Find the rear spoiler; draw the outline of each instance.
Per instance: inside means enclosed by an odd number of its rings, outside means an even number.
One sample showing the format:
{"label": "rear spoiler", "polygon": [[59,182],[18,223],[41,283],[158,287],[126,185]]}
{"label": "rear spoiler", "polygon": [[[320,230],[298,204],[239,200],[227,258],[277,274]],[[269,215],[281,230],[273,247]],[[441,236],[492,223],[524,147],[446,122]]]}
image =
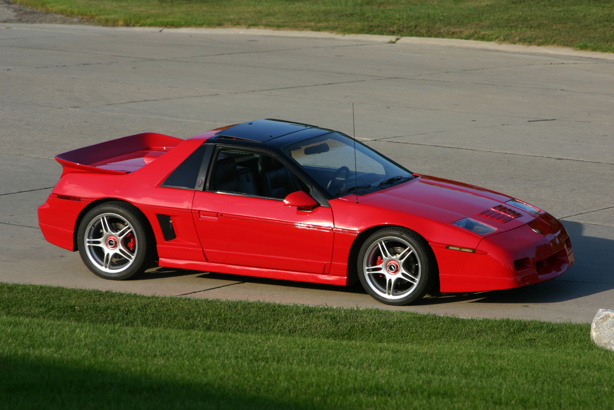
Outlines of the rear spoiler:
{"label": "rear spoiler", "polygon": [[121,174],[135,171],[171,149],[184,140],[166,135],[154,133],[141,133],[100,143],[59,154],[55,158],[63,167],[63,175],[70,172],[87,172]]}

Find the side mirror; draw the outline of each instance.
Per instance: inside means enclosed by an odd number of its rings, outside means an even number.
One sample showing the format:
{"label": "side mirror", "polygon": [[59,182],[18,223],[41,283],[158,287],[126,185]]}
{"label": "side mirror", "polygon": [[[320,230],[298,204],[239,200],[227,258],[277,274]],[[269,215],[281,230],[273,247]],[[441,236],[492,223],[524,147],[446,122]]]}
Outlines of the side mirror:
{"label": "side mirror", "polygon": [[298,208],[298,210],[305,211],[309,211],[315,209],[319,204],[313,198],[306,193],[302,191],[296,191],[287,195],[284,200],[284,205]]}

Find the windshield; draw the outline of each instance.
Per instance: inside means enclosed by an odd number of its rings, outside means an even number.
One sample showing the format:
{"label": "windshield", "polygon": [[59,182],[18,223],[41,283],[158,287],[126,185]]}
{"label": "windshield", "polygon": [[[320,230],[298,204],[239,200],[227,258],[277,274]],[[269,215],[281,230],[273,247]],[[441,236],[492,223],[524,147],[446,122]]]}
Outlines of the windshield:
{"label": "windshield", "polygon": [[296,143],[288,145],[283,148],[284,152],[303,168],[324,190],[333,197],[339,197],[350,193],[357,194],[363,194],[405,182],[413,178],[412,174],[407,170],[389,160],[370,148],[342,134],[336,132],[332,132],[327,134]]}

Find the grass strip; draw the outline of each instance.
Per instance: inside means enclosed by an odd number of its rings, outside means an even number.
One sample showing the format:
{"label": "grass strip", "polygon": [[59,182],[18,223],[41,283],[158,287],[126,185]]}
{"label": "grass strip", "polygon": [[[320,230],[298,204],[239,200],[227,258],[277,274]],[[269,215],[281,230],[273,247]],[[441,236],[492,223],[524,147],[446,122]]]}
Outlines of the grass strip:
{"label": "grass strip", "polygon": [[195,408],[442,408],[534,408],[539,407],[614,408],[611,376],[614,372],[614,355],[591,344],[588,325],[508,320],[469,320],[403,312],[280,305],[273,304],[157,297],[35,286],[0,284],[0,408]]}
{"label": "grass strip", "polygon": [[311,1],[289,0],[37,0],[13,0],[17,3],[42,10],[87,18],[98,24],[114,26],[198,27],[262,27],[278,29],[325,31],[347,34],[366,34],[464,39],[538,45],[554,45],[606,52],[614,52],[614,3],[610,0],[496,0],[492,1],[474,0],[315,0]]}

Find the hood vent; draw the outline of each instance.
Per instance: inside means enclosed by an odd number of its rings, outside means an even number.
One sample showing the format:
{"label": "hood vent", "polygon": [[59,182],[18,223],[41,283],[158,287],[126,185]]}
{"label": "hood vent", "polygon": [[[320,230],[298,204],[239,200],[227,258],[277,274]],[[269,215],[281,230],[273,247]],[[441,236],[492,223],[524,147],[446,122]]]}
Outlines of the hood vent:
{"label": "hood vent", "polygon": [[513,210],[502,205],[498,205],[482,212],[477,215],[496,221],[503,223],[506,223],[522,216],[522,214]]}

